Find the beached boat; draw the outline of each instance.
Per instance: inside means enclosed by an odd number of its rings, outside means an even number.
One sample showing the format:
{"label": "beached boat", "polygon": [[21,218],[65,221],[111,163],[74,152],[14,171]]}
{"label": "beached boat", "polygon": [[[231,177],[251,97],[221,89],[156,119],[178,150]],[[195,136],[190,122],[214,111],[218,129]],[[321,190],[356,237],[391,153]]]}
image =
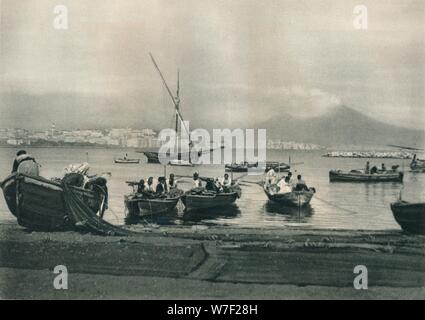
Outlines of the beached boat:
{"label": "beached boat", "polygon": [[403,172],[392,171],[380,172],[372,174],[367,174],[362,171],[358,170],[354,170],[347,172],[339,170],[331,170],[329,173],[329,178],[331,182],[403,182]]}
{"label": "beached boat", "polygon": [[276,189],[272,188],[276,186],[268,187],[265,186],[263,189],[269,199],[270,200],[283,205],[288,206],[299,206],[301,207],[309,204],[315,193],[315,188],[309,188],[309,190],[297,191],[288,192],[284,193],[278,193]]}
{"label": "beached boat", "polygon": [[145,198],[135,195],[131,195],[129,196],[125,196],[125,204],[128,214],[129,215],[134,217],[137,216],[141,217],[155,215],[169,212],[173,210],[176,206],[181,196],[168,197],[158,198]]}
{"label": "beached boat", "polygon": [[[78,221],[74,217],[67,206],[65,200],[63,187],[61,183],[52,181],[41,177],[30,176],[15,173],[9,176],[3,181],[1,185],[7,205],[11,213],[17,218],[18,224],[24,227],[35,230],[68,230],[73,228]],[[76,197],[91,209],[94,215],[99,211],[103,212],[104,208],[103,204],[104,200],[101,194],[81,188],[72,186],[71,188]]]}
{"label": "beached boat", "polygon": [[138,164],[140,163],[140,159],[135,159],[121,158],[118,158],[114,159],[114,161],[116,164]]}
{"label": "beached boat", "polygon": [[391,204],[391,209],[393,213],[395,219],[400,226],[405,231],[417,234],[421,234],[425,235],[425,203],[411,203],[404,201],[398,201]]}
{"label": "beached boat", "polygon": [[238,191],[235,190],[230,192],[218,192],[209,191],[195,192],[191,190],[182,195],[181,199],[187,211],[192,210],[212,208],[219,207],[225,207],[234,204],[236,200],[240,197],[240,190]]}

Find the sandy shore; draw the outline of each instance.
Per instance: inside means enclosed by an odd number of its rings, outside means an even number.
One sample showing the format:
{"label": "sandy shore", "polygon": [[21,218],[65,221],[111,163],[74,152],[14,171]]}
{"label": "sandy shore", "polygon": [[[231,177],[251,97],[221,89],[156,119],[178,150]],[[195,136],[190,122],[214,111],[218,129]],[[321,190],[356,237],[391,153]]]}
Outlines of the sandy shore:
{"label": "sandy shore", "polygon": [[[85,298],[196,299],[235,298],[258,299],[285,299],[340,298],[344,299],[425,298],[425,237],[404,234],[399,231],[377,232],[365,231],[314,230],[290,228],[282,229],[248,229],[225,227],[164,227],[136,228],[141,233],[130,237],[104,237],[74,232],[49,233],[31,232],[13,224],[0,226],[0,298],[46,298],[50,299]],[[69,271],[68,290],[56,290],[53,286],[54,275],[53,270],[56,265],[65,265]],[[353,281],[356,276],[353,272],[355,265],[365,265],[368,270],[368,290],[354,290]]]}

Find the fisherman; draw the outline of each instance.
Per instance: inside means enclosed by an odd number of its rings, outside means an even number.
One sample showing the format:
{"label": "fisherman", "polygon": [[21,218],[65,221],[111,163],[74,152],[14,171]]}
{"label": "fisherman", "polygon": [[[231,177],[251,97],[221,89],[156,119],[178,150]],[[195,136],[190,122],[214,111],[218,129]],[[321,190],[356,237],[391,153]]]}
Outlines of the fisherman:
{"label": "fisherman", "polygon": [[36,162],[35,159],[24,150],[21,150],[17,152],[16,157],[13,163],[12,173],[16,173],[15,172],[33,176],[38,176],[39,174],[39,166]]}
{"label": "fisherman", "polygon": [[221,182],[221,185],[224,187],[230,187],[232,183],[232,180],[230,179],[228,174],[226,173],[225,172],[224,177]]}
{"label": "fisherman", "polygon": [[156,187],[156,192],[154,192],[158,195],[163,195],[166,191],[166,182],[165,177],[159,177],[158,179],[158,183]]}
{"label": "fisherman", "polygon": [[138,184],[137,189],[137,193],[142,194],[144,193],[145,189],[145,181],[142,179],[141,179]]}
{"label": "fisherman", "polygon": [[383,162],[381,166],[381,171],[385,172],[386,170],[387,172],[385,164]]}
{"label": "fisherman", "polygon": [[292,172],[288,172],[288,173],[284,180],[287,184],[289,184],[293,181]]}
{"label": "fisherman", "polygon": [[168,190],[177,189],[177,180],[176,182],[175,177],[173,173],[172,172],[169,176],[169,178],[166,184],[168,188]]}
{"label": "fisherman", "polygon": [[278,193],[287,193],[292,191],[289,181],[290,181],[289,178],[287,183],[286,179],[287,181],[286,176],[283,180],[283,177],[277,184],[279,188]]}
{"label": "fisherman", "polygon": [[269,185],[275,184],[276,178],[277,175],[275,171],[272,166],[272,168],[267,172],[266,177],[266,183]]}
{"label": "fisherman", "polygon": [[151,193],[155,192],[155,190],[153,184],[153,177],[149,177],[147,181],[147,184],[145,188],[145,191],[149,192],[153,192]]}
{"label": "fisherman", "polygon": [[368,174],[370,173],[370,162],[368,161],[366,162],[365,173]]}
{"label": "fisherman", "polygon": [[303,180],[301,175],[298,175],[297,178],[295,189],[295,191],[299,191],[308,190],[308,188],[305,181]]}
{"label": "fisherman", "polygon": [[202,183],[199,177],[198,171],[197,173],[196,171],[193,175],[193,179],[194,185],[195,188],[199,188],[202,187]]}
{"label": "fisherman", "polygon": [[218,192],[222,191],[222,187],[221,182],[220,182],[218,177],[217,176],[214,180],[214,184],[217,191]]}
{"label": "fisherman", "polygon": [[207,178],[205,189],[209,191],[217,192],[216,185],[215,187],[214,179],[210,178]]}

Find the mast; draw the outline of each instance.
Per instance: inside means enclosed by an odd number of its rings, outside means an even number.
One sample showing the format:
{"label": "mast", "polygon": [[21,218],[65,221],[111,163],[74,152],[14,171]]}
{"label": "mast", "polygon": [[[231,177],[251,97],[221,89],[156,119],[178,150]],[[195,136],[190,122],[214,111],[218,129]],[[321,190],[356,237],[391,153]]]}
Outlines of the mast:
{"label": "mast", "polygon": [[178,116],[178,112],[180,108],[180,104],[179,89],[179,70],[177,70],[177,84],[176,99],[175,99],[177,103],[176,110],[175,128],[176,133],[178,133],[179,132],[178,127],[179,118]]}
{"label": "mast", "polygon": [[190,139],[190,133],[184,122],[183,118],[179,109],[179,102],[177,102],[171,91],[166,82],[154,58],[150,52],[149,54],[154,65],[159,74],[164,85],[172,101],[176,111],[176,113],[184,128],[189,137],[189,141]]}

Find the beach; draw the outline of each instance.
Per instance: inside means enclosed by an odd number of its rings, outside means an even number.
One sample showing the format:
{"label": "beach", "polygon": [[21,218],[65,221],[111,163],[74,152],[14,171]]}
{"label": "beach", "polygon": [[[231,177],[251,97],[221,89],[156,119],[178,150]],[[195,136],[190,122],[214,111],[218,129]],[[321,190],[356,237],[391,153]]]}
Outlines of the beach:
{"label": "beach", "polygon": [[[137,234],[127,237],[109,237],[73,232],[31,232],[15,224],[0,224],[0,298],[5,299],[176,299],[420,299],[425,298],[425,236],[409,235],[398,230],[376,231],[301,229],[295,225],[284,228],[248,228],[193,226],[146,226],[137,228]],[[68,272],[68,290],[54,289],[53,282],[56,276],[53,272],[56,265],[65,265]],[[367,267],[368,289],[354,289],[353,282],[356,276],[353,269],[360,264]]]}

